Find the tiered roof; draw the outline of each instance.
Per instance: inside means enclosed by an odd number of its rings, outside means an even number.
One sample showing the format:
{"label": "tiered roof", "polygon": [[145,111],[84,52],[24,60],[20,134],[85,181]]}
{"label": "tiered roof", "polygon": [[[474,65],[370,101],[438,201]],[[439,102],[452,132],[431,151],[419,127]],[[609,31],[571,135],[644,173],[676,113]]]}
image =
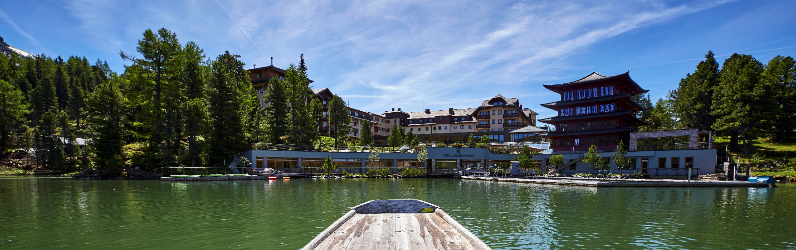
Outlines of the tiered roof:
{"label": "tiered roof", "polygon": [[561,93],[565,89],[576,86],[603,82],[606,81],[617,81],[625,83],[626,86],[637,94],[645,93],[649,91],[643,89],[634,81],[630,78],[629,71],[624,73],[612,76],[605,76],[600,74],[596,72],[593,72],[585,77],[574,81],[560,84],[544,85],[543,86],[548,89],[557,93]]}

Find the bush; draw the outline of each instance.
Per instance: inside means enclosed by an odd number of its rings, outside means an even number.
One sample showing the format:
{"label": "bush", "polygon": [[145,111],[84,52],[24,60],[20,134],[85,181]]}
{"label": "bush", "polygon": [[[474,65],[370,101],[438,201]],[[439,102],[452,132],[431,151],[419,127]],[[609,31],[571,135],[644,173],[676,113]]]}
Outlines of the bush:
{"label": "bush", "polygon": [[404,168],[400,173],[402,177],[422,177],[426,176],[426,170],[422,168]]}
{"label": "bush", "polygon": [[390,174],[390,169],[388,168],[380,168],[376,169],[368,169],[365,174],[367,177],[376,178],[384,178],[389,176]]}
{"label": "bush", "polygon": [[455,143],[450,146],[454,147],[464,147],[465,145],[461,143]]}
{"label": "bush", "polygon": [[448,146],[444,143],[438,143],[437,142],[436,147],[446,147]]}
{"label": "bush", "polygon": [[489,148],[490,152],[492,152],[494,154],[509,154],[509,153],[506,149],[502,148]]}

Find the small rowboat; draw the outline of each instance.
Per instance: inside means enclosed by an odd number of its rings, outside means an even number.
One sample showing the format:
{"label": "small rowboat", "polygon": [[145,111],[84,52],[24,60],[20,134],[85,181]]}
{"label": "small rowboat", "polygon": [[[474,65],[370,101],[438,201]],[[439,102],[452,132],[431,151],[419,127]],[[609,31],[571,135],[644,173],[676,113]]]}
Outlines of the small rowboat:
{"label": "small rowboat", "polygon": [[270,180],[277,180],[278,178],[278,176],[276,175],[271,175],[267,178]]}
{"label": "small rowboat", "polygon": [[353,208],[318,235],[303,248],[307,250],[318,249],[455,249],[480,250],[492,250],[486,244],[437,206],[420,200],[373,200]]}

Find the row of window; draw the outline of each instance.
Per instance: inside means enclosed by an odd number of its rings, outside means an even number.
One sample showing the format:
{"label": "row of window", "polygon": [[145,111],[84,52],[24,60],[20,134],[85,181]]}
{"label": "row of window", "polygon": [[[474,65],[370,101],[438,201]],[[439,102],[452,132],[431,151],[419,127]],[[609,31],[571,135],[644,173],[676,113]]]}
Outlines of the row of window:
{"label": "row of window", "polygon": [[573,91],[564,92],[562,95],[562,100],[566,101],[568,100],[572,100],[588,98],[613,95],[613,86],[606,86],[599,88],[594,88],[584,89]]}
{"label": "row of window", "polygon": [[[484,129],[480,130],[477,132],[489,132],[491,130]],[[492,132],[493,131],[503,131],[503,129],[501,128],[497,128],[499,129],[491,129]],[[516,129],[508,129],[506,131],[513,131]]]}
{"label": "row of window", "polygon": [[[433,117],[428,119],[421,119],[409,120],[409,122],[410,124],[415,123],[433,123],[434,121]],[[453,120],[454,122],[459,121],[466,121],[471,120],[471,118],[465,117],[453,117]],[[438,118],[441,119],[442,119],[442,117]],[[397,120],[396,121],[397,123]]]}
{"label": "row of window", "polygon": [[[452,126],[450,127],[454,130],[461,129],[465,129],[465,125],[455,125],[457,126]],[[436,127],[432,127],[431,126],[432,130],[437,130],[437,127],[439,130],[443,130],[443,127],[447,130],[448,128],[448,126],[440,126]],[[468,129],[472,129],[473,127],[473,125],[466,125],[470,128]],[[425,127],[425,131],[429,131],[429,127]],[[410,128],[409,131],[415,131],[414,128]],[[417,131],[423,131],[419,127]]]}
{"label": "row of window", "polygon": [[597,138],[596,145],[595,142],[595,138],[593,137],[578,138],[572,139],[560,139],[554,140],[554,147],[580,146],[601,145],[614,145],[618,144],[616,136],[601,136]]}
{"label": "row of window", "polygon": [[559,116],[567,116],[587,114],[610,112],[615,111],[616,104],[610,103],[612,104],[604,104],[588,106],[583,107],[569,108],[559,110]]}
{"label": "row of window", "polygon": [[617,127],[617,120],[603,120],[601,121],[591,121],[587,122],[569,123],[563,123],[558,125],[561,131],[577,131],[597,129],[609,129]]}
{"label": "row of window", "polygon": [[[502,115],[503,113],[510,114],[514,114],[518,112],[515,110],[492,110],[491,113],[493,115]],[[479,112],[479,115],[482,116],[486,116],[490,114],[489,110],[484,112]]]}

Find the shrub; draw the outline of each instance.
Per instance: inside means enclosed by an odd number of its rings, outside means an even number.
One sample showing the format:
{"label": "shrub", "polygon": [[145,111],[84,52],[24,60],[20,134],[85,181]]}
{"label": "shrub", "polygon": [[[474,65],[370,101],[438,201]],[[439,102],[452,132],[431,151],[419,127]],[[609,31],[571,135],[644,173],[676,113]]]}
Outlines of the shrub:
{"label": "shrub", "polygon": [[376,178],[381,178],[388,177],[390,174],[390,169],[388,168],[379,168],[375,169],[368,169],[365,174],[367,177]]}
{"label": "shrub", "polygon": [[422,168],[404,168],[400,173],[402,177],[422,177],[426,176],[426,170]]}

